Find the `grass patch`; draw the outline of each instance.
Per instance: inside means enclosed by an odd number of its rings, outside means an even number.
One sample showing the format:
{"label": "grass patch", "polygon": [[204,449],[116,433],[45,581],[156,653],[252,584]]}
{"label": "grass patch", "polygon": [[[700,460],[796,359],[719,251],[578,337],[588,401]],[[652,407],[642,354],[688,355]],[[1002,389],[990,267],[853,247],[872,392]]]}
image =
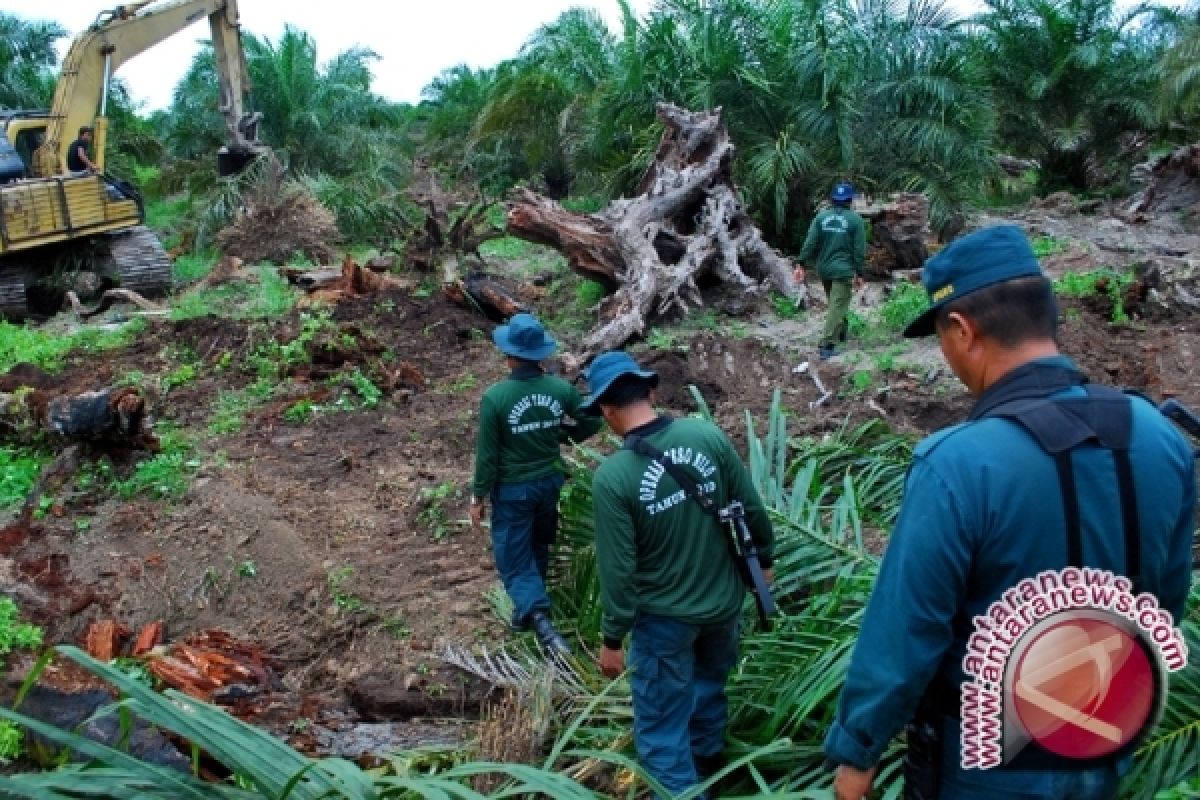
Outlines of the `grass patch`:
{"label": "grass patch", "polygon": [[1060,296],[1082,298],[1106,295],[1112,304],[1111,321],[1118,324],[1128,323],[1129,318],[1124,305],[1124,293],[1135,278],[1131,269],[1120,272],[1108,269],[1098,269],[1086,272],[1068,272],[1053,283],[1054,293]]}
{"label": "grass patch", "polygon": [[43,466],[50,459],[43,453],[36,450],[14,446],[0,446],[0,509],[11,509],[20,506],[29,495]]}
{"label": "grass patch", "polygon": [[1067,251],[1070,245],[1065,241],[1048,236],[1037,236],[1031,240],[1031,246],[1036,257],[1041,259]]}
{"label": "grass patch", "polygon": [[176,298],[171,311],[171,319],[178,321],[206,316],[226,316],[238,319],[264,319],[282,316],[291,310],[296,303],[297,293],[275,269],[267,264],[257,267],[258,282],[237,281],[210,289],[184,293]]}
{"label": "grass patch", "polygon": [[585,278],[575,289],[575,307],[582,312],[587,312],[603,300],[607,293],[602,283]]}
{"label": "grass patch", "polygon": [[479,249],[483,257],[490,257],[508,260],[527,259],[532,257],[544,249],[540,245],[512,236],[505,236],[482,243]]}
{"label": "grass patch", "polygon": [[218,396],[216,407],[208,427],[209,432],[216,435],[227,435],[240,431],[244,423],[244,415],[258,404],[247,392],[237,391],[221,391]]}
{"label": "grass patch", "polygon": [[153,457],[138,463],[129,479],[113,481],[113,488],[119,497],[126,500],[139,496],[144,496],[156,499],[168,499],[181,496],[187,490],[193,475],[200,465],[200,461],[192,457],[194,448],[191,442],[177,430],[167,430],[160,433],[161,451]]}
{"label": "grass patch", "polygon": [[188,284],[199,280],[205,276],[211,271],[217,260],[216,252],[206,251],[199,253],[192,253],[180,255],[174,260],[173,271],[173,276],[176,282],[182,284]]}
{"label": "grass patch", "polygon": [[158,232],[169,232],[182,224],[190,213],[191,209],[191,201],[188,196],[184,195],[172,199],[154,198],[147,199],[145,203],[145,225]]}
{"label": "grass patch", "polygon": [[90,328],[66,335],[29,326],[21,326],[0,320],[0,372],[5,372],[18,363],[29,363],[49,372],[59,371],[64,366],[68,355],[77,350],[87,353],[95,353],[124,347],[130,344],[146,327],[145,319],[138,318],[112,329]]}
{"label": "grass patch", "polygon": [[775,315],[780,318],[789,320],[801,318],[804,313],[803,309],[798,307],[795,299],[776,291],[770,293],[770,302]]}

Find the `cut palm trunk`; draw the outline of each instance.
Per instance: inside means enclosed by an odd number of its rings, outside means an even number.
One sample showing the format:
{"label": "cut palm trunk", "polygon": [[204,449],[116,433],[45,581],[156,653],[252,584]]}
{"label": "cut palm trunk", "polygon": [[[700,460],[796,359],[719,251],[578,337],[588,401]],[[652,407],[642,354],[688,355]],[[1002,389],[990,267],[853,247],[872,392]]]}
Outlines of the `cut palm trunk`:
{"label": "cut palm trunk", "polygon": [[54,438],[71,442],[90,442],[102,444],[130,446],[157,452],[159,444],[149,426],[145,399],[135,387],[125,387],[117,389],[106,389],[74,395],[62,394],[33,389],[20,389],[11,393],[0,393],[0,439],[26,441],[42,433],[50,433]]}

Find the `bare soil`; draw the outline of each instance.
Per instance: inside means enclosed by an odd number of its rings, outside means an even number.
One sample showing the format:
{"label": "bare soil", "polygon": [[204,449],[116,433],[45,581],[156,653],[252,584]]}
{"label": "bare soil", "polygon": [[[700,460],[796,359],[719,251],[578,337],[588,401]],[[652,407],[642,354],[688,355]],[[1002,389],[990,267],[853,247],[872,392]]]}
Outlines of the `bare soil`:
{"label": "bare soil", "polygon": [[[66,491],[28,535],[0,536],[0,577],[66,598],[40,616],[49,641],[77,642],[90,621],[114,617],[134,629],[159,618],[167,622],[168,640],[215,627],[259,644],[281,663],[283,684],[305,700],[270,725],[310,751],[328,750],[322,731],[294,724],[297,716],[334,728],[364,721],[409,720],[419,741],[438,737],[421,720],[476,717],[489,688],[439,664],[446,644],[499,643],[510,635],[490,608],[487,593],[497,584],[486,535],[466,525],[477,405],[482,391],[506,372],[490,338],[495,324],[434,297],[397,292],[342,301],[334,320],[350,323],[395,364],[406,363],[424,376],[423,386],[398,386],[374,409],[325,414],[298,425],[282,416],[290,401],[278,400],[250,412],[241,431],[219,436],[207,432],[217,397],[253,381],[239,366],[266,336],[288,342],[299,328],[300,311],[267,326],[210,317],[183,322],[152,321],[138,342],[124,351],[75,357],[62,373],[50,376],[18,370],[25,382],[72,391],[93,390],[135,370],[151,377],[171,371],[174,352],[186,346],[204,363],[197,381],[151,398],[156,416],[198,438],[200,467],[185,495],[174,501],[119,500],[95,489]],[[856,389],[848,379],[858,367],[844,357],[816,363],[811,338],[801,327],[792,337],[768,309],[749,317],[742,337],[723,329],[699,331],[669,350],[634,349],[663,379],[657,398],[663,409],[682,415],[698,408],[688,386],[693,384],[733,439],[744,445],[746,412],[762,422],[776,387],[794,416],[791,433],[820,434],[876,417],[915,437],[962,418],[971,401],[928,343],[917,344],[898,367],[878,371],[869,389]],[[1061,345],[1094,378],[1200,406],[1200,378],[1193,364],[1200,345],[1200,320],[1183,312],[1114,326],[1110,308],[1091,300],[1065,300]],[[319,378],[341,365],[331,362],[297,383],[293,398],[322,389]],[[833,394],[819,406],[814,373]],[[430,499],[423,491],[453,484],[445,499]],[[126,475],[133,462],[113,467]]]}

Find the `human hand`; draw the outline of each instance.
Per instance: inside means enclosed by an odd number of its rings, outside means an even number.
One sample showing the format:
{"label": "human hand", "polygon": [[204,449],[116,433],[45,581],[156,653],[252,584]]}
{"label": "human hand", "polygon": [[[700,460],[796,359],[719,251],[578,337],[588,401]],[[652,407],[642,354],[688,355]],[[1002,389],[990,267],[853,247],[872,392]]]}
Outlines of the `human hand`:
{"label": "human hand", "polygon": [[605,676],[611,678],[617,678],[624,670],[624,656],[622,648],[612,649],[606,646],[602,646],[600,653],[599,662],[600,669]]}
{"label": "human hand", "polygon": [[854,280],[854,290],[862,290],[865,285],[865,279],[861,276],[856,276]]}
{"label": "human hand", "polygon": [[794,281],[801,284],[805,282],[806,276],[804,265],[799,265],[794,268],[793,275]]}
{"label": "human hand", "polygon": [[473,498],[470,505],[469,514],[472,528],[478,532],[481,528],[482,521],[486,508],[486,503]]}
{"label": "human hand", "polygon": [[763,575],[765,580],[768,585],[772,584],[774,581],[774,572],[773,567],[763,568]]}
{"label": "human hand", "polygon": [[864,771],[848,765],[840,765],[836,772],[834,786],[836,800],[863,800],[872,789],[873,783],[877,768]]}

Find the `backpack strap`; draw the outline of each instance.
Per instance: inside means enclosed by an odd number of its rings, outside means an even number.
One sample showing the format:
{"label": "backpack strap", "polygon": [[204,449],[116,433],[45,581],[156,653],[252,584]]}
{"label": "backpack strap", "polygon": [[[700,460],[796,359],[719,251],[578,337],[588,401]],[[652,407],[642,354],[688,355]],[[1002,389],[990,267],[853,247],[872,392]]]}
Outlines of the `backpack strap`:
{"label": "backpack strap", "polygon": [[1123,524],[1126,571],[1134,586],[1135,593],[1140,591],[1140,527],[1134,477],[1129,451],[1132,437],[1132,397],[1111,387],[1085,384],[1086,397],[1056,398],[1023,398],[1001,403],[988,410],[983,416],[1005,418],[1020,424],[1055,461],[1064,511],[1069,566],[1082,567],[1082,537],[1080,507],[1073,467],[1071,451],[1087,442],[1092,442],[1110,451],[1116,472]]}

